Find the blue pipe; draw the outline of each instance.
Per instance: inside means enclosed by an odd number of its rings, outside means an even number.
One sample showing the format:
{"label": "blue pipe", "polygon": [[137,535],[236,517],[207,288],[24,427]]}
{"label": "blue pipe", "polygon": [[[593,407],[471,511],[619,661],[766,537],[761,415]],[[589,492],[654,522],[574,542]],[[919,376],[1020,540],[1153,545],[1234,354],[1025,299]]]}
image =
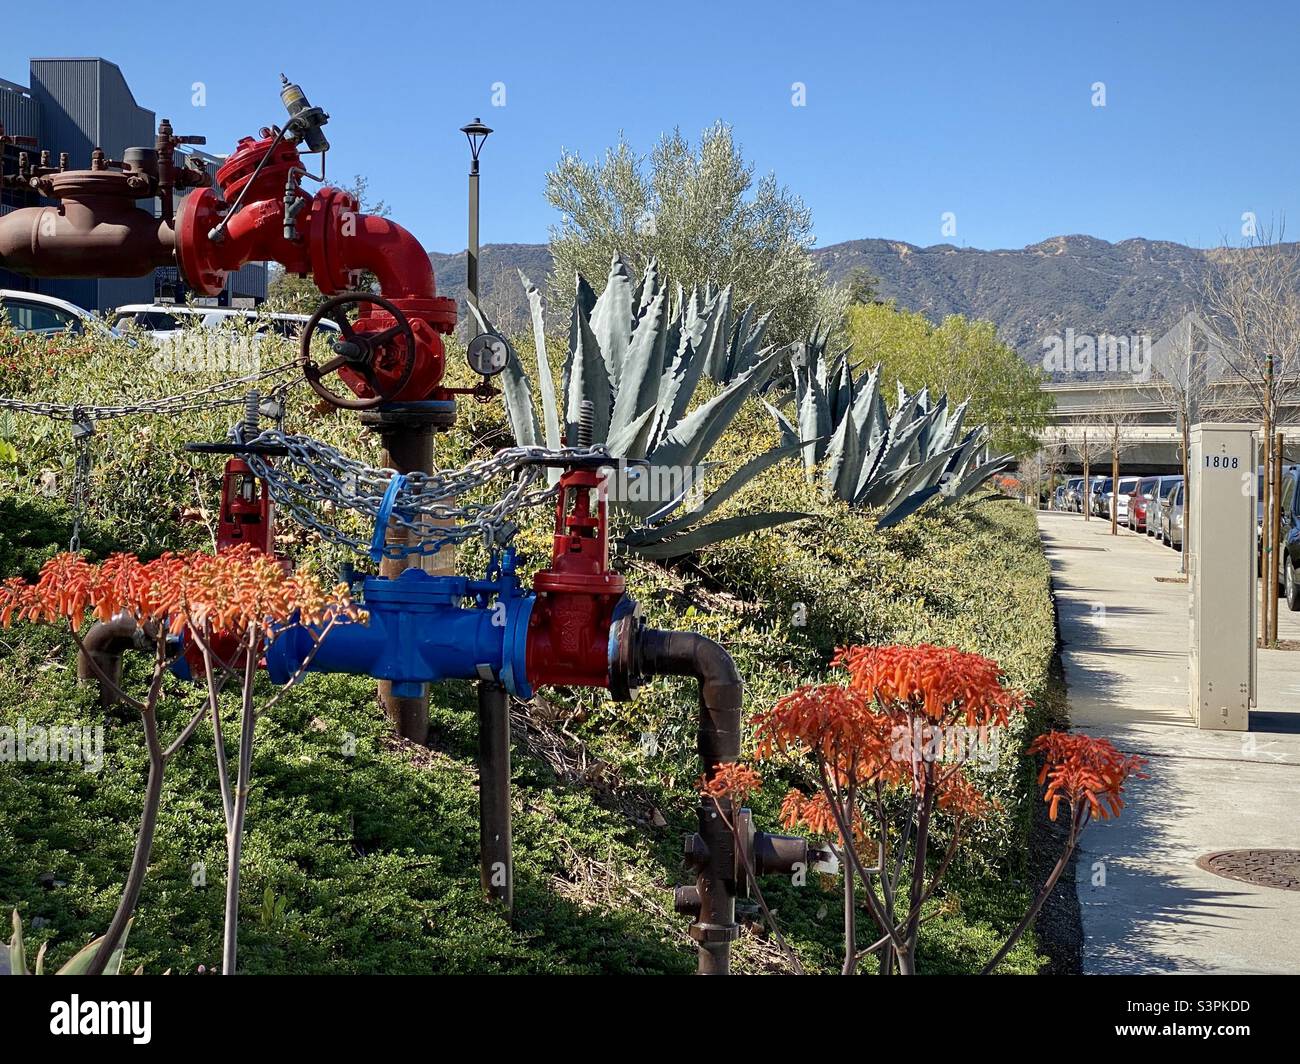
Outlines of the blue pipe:
{"label": "blue pipe", "polygon": [[526,670],[527,623],[536,597],[522,590],[514,570],[513,558],[508,552],[496,579],[474,580],[459,576],[433,576],[419,569],[406,569],[398,578],[370,577],[363,583],[362,604],[369,614],[369,623],[339,623],[316,647],[315,633],[300,624],[285,628],[274,639],[265,653],[269,677],[277,684],[286,683],[310,657],[308,671],[351,673],[391,681],[395,697],[419,697],[425,682],[484,679],[500,682],[513,695],[524,700],[533,697]]}

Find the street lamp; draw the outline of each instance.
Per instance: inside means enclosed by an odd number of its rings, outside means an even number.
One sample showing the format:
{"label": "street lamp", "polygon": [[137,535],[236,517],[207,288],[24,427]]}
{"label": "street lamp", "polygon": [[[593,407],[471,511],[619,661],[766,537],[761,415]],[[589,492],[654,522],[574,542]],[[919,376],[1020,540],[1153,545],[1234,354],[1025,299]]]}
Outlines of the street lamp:
{"label": "street lamp", "polygon": [[467,289],[477,307],[479,292],[478,276],[479,254],[479,153],[492,129],[483,124],[478,117],[472,122],[460,128],[469,142],[471,153],[471,165],[469,173],[469,227],[467,257]]}

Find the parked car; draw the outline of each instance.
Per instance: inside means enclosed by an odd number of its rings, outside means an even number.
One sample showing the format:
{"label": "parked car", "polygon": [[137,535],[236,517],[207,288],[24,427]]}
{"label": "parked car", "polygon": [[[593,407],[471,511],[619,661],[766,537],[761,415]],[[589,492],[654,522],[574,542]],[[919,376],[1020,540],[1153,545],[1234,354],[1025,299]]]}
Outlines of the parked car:
{"label": "parked car", "polygon": [[1161,510],[1161,528],[1163,541],[1175,549],[1181,550],[1183,545],[1183,530],[1184,516],[1183,512],[1184,486],[1181,482],[1170,489]]}
{"label": "parked car", "polygon": [[1063,508],[1069,512],[1079,512],[1083,481],[1082,477],[1068,479],[1064,487]]}
{"label": "parked car", "polygon": [[[240,323],[257,322],[256,333],[260,335],[271,331],[290,339],[296,338],[309,320],[309,315],[279,313],[259,315],[257,311],[248,309],[203,307],[177,304],[138,304],[119,307],[112,315],[114,325],[129,325],[148,333],[156,343],[163,344],[175,341],[185,328],[197,324],[207,329],[220,330],[224,328],[234,330]],[[338,324],[325,318],[320,323],[320,328],[338,332]]]}
{"label": "parked car", "polygon": [[1159,477],[1146,477],[1140,479],[1127,498],[1125,512],[1125,525],[1133,531],[1144,531],[1147,508],[1158,483]]}
{"label": "parked car", "polygon": [[0,288],[0,308],[17,331],[47,334],[69,332],[73,334],[96,333],[103,335],[119,335],[96,315],[70,302],[43,294]]}
{"label": "parked car", "polygon": [[1280,499],[1281,519],[1279,562],[1279,580],[1281,591],[1290,611],[1300,611],[1300,493],[1297,489],[1300,484],[1300,466],[1294,465],[1284,468]]}
{"label": "parked car", "polygon": [[1183,482],[1182,475],[1166,475],[1158,478],[1158,482],[1146,509],[1147,513],[1145,528],[1146,533],[1154,538],[1163,539],[1161,520],[1164,505],[1171,488]]}
{"label": "parked car", "polygon": [[1139,482],[1140,478],[1133,476],[1119,478],[1117,487],[1109,477],[1107,485],[1100,494],[1100,515],[1108,519],[1114,510],[1118,523],[1125,524],[1127,518],[1128,496],[1132,492]]}
{"label": "parked car", "polygon": [[1102,507],[1102,497],[1105,492],[1109,491],[1113,482],[1111,477],[1099,476],[1094,479],[1091,487],[1087,505],[1090,513],[1099,517],[1103,512]]}

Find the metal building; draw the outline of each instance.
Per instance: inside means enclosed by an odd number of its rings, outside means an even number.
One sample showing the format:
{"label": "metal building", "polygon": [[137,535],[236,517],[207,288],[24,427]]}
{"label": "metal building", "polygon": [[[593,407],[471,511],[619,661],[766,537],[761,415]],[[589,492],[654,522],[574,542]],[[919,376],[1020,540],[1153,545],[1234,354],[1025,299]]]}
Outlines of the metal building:
{"label": "metal building", "polygon": [[[33,138],[38,145],[30,151],[48,150],[54,159],[66,151],[71,168],[88,168],[92,150],[99,146],[111,158],[120,158],[127,147],[153,145],[157,126],[156,113],[138,105],[119,67],[103,58],[38,58],[30,60],[29,88],[0,78],[0,123],[8,135]],[[180,294],[173,270],[133,279],[35,279],[0,270],[0,288],[36,291],[63,298],[91,310],[107,310],[124,304],[152,302],[158,294]],[[266,296],[266,270],[263,264],[252,264],[231,277],[229,288],[220,298],[221,303],[250,298],[259,302]],[[0,213],[42,202],[35,194],[6,188],[0,201]],[[6,170],[16,169],[17,148],[6,146]]]}

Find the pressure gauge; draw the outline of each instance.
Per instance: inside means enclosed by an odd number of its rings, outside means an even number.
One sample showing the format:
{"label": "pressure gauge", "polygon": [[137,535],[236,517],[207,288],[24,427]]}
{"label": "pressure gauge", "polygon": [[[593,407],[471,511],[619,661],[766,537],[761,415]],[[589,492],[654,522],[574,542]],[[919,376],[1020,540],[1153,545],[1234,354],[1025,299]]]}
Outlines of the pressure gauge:
{"label": "pressure gauge", "polygon": [[509,356],[509,350],[504,339],[498,336],[486,333],[475,336],[470,342],[467,349],[467,362],[474,371],[484,377],[495,376],[505,369]]}

